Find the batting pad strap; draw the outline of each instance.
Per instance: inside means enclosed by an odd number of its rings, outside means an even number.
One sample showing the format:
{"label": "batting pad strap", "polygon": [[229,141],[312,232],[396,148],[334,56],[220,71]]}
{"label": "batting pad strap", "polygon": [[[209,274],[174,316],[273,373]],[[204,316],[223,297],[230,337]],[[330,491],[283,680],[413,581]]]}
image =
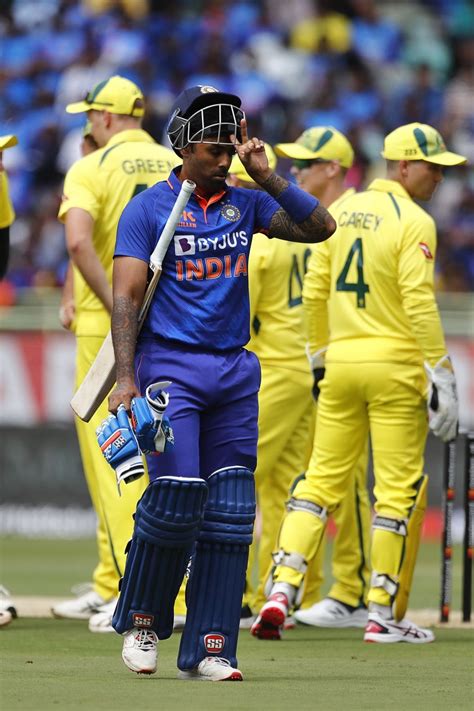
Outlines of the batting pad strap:
{"label": "batting pad strap", "polygon": [[382,530],[406,537],[407,533],[407,519],[394,519],[377,515],[373,518],[372,528]]}
{"label": "batting pad strap", "polygon": [[147,627],[154,630],[160,639],[165,639],[172,634],[174,616],[173,607],[197,537],[207,494],[207,486],[203,479],[195,478],[160,477],[148,485],[137,506],[133,536],[128,551],[124,576],[121,582],[119,598],[112,622],[114,629],[121,634],[135,627]]}
{"label": "batting pad strap", "polygon": [[371,577],[371,587],[376,588],[383,588],[392,598],[396,595],[399,586],[397,582],[385,574],[380,574],[373,570]]}
{"label": "batting pad strap", "polygon": [[243,592],[244,592],[249,546],[252,540],[253,524],[255,516],[255,490],[253,473],[244,467],[229,467],[214,472],[208,479],[209,493],[197,542],[191,565],[191,571],[186,593],[187,610],[186,625],[182,636],[178,659],[178,666],[182,671],[195,668],[204,657],[215,656],[228,659],[232,666],[237,666],[236,652]]}
{"label": "batting pad strap", "polygon": [[276,566],[283,566],[291,568],[304,575],[308,567],[306,559],[300,554],[295,552],[287,552],[281,549],[271,555]]}
{"label": "batting pad strap", "polygon": [[328,521],[327,520],[327,509],[316,504],[308,500],[293,498],[295,497],[291,497],[287,503],[286,507],[288,511],[300,511],[310,513],[319,518],[324,522]]}

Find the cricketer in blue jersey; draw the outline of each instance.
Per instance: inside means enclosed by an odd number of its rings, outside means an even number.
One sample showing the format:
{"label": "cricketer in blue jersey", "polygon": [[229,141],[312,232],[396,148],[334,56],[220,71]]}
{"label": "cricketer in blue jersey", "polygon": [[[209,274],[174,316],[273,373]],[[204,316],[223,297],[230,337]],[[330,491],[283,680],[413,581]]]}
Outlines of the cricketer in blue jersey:
{"label": "cricketer in blue jersey", "polygon": [[[112,413],[122,404],[129,412],[132,398],[141,396],[149,385],[159,380],[170,380],[168,413],[174,431],[175,447],[159,456],[147,456],[151,481],[137,507],[134,532],[112,626],[124,636],[122,659],[132,671],[146,673],[156,672],[157,642],[173,632],[173,603],[191,558],[187,595],[187,616],[178,657],[179,678],[217,681],[242,679],[236,656],[242,594],[255,513],[254,472],[256,463],[259,369],[258,359],[244,348],[249,338],[248,257],[253,233],[258,232],[293,241],[314,242],[326,240],[335,230],[335,222],[317,200],[270,171],[262,140],[249,137],[239,97],[205,86],[188,88],[177,98],[167,127],[173,149],[181,156],[184,164],[163,181],[133,199],[122,214],[118,229],[114,266],[114,301],[112,325],[118,384],[108,400]],[[162,275],[143,328],[137,338],[137,317],[146,287],[149,259],[185,178],[197,184],[164,260]],[[225,180],[235,151],[261,191],[228,187]]]}

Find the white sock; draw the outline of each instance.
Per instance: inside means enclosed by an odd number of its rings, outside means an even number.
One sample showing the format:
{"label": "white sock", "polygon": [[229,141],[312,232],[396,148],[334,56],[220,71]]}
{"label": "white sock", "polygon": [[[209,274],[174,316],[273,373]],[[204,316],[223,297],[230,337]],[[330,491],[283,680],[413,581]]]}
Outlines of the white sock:
{"label": "white sock", "polygon": [[383,619],[388,620],[393,619],[393,615],[391,606],[381,605],[373,602],[369,602],[369,612],[375,612],[380,615]]}
{"label": "white sock", "polygon": [[288,599],[289,606],[292,607],[294,600],[296,596],[296,591],[295,587],[288,583],[282,582],[278,582],[273,584],[271,594],[280,593],[285,594]]}

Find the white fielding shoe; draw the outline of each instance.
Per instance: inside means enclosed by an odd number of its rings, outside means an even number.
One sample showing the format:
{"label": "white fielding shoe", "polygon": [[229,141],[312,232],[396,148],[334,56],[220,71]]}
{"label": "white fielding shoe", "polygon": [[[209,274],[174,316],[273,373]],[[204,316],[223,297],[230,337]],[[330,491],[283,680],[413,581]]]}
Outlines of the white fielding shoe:
{"label": "white fielding shoe", "polygon": [[242,673],[237,669],[232,667],[227,659],[216,657],[206,657],[201,661],[197,667],[191,670],[184,671],[180,670],[177,678],[185,680],[208,681],[243,681]]}
{"label": "white fielding shoe", "polygon": [[173,630],[176,631],[181,631],[184,629],[186,621],[186,615],[181,615],[176,614],[174,615]]}
{"label": "white fielding shoe", "polygon": [[93,590],[89,590],[74,599],[61,602],[51,608],[52,615],[57,618],[73,619],[88,620],[91,616],[100,611],[100,608],[108,602],[105,599]]}
{"label": "white fielding shoe", "polygon": [[122,658],[126,666],[132,671],[143,674],[153,674],[157,671],[158,639],[155,631],[142,628],[133,628],[125,633],[122,652]]}
{"label": "white fielding shoe", "polygon": [[117,598],[113,598],[112,600],[99,608],[99,612],[92,615],[89,619],[89,631],[96,633],[107,633],[116,632],[112,626],[112,618],[117,602]]}
{"label": "white fielding shoe", "polygon": [[435,638],[433,632],[428,629],[420,627],[406,619],[397,622],[393,619],[389,620],[385,620],[377,612],[369,612],[368,623],[365,629],[364,641],[371,643],[396,643],[401,642],[419,644],[423,644],[433,642]]}
{"label": "white fielding shoe", "polygon": [[13,619],[17,617],[17,611],[14,605],[9,592],[3,585],[0,585],[0,626],[4,626],[10,623]]}
{"label": "white fielding shoe", "polygon": [[294,616],[297,621],[307,625],[329,628],[346,628],[351,627],[364,628],[368,622],[368,612],[366,607],[350,607],[333,598],[326,598],[321,601],[306,609],[295,611]]}
{"label": "white fielding shoe", "polygon": [[7,610],[0,610],[0,627],[2,627],[7,625],[12,621],[13,617],[11,613]]}

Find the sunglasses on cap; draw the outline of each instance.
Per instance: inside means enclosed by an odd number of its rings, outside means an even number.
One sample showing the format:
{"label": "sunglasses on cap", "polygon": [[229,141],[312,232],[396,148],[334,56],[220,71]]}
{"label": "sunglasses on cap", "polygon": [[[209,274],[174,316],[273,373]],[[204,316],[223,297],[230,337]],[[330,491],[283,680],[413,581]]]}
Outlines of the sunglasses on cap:
{"label": "sunglasses on cap", "polygon": [[310,167],[315,164],[325,164],[333,162],[333,161],[326,160],[318,158],[314,159],[292,159],[292,165],[299,170],[302,170]]}

